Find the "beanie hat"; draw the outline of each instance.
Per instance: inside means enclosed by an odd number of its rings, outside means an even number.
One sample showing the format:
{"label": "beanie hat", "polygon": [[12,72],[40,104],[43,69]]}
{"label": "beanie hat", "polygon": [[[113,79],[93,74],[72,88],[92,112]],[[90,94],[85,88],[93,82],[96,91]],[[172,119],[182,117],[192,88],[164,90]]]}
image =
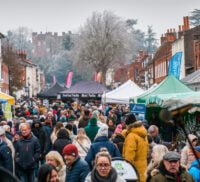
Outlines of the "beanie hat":
{"label": "beanie hat", "polygon": [[73,144],[69,144],[65,146],[63,150],[63,155],[70,155],[76,157],[78,156],[78,151],[77,147]]}
{"label": "beanie hat", "polygon": [[102,136],[108,136],[108,126],[105,124],[103,124],[99,129],[96,135],[96,138]]}
{"label": "beanie hat", "polygon": [[5,129],[2,127],[0,127],[0,136],[3,135],[5,135]]}
{"label": "beanie hat", "polygon": [[134,114],[132,113],[130,113],[126,115],[125,124],[128,125],[132,124],[132,123],[136,122],[136,118]]}

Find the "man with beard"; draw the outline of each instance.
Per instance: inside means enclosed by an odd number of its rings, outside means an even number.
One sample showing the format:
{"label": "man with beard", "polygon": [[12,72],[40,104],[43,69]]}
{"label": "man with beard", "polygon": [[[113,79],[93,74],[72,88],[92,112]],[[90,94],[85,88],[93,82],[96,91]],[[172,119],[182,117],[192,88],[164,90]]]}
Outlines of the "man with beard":
{"label": "man with beard", "polygon": [[181,182],[194,182],[194,180],[190,174],[182,167],[180,165],[180,155],[176,152],[170,151],[164,155],[163,159],[161,162],[159,167],[158,168],[157,174],[151,178],[150,182],[162,182],[166,181]]}

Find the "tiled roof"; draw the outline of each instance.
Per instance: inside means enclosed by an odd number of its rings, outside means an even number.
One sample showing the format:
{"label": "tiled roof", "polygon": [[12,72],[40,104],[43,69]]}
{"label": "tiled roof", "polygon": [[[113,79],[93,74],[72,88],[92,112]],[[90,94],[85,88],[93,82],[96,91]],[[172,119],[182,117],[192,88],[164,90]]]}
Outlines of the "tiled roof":
{"label": "tiled roof", "polygon": [[103,94],[103,93],[108,91],[108,89],[104,86],[101,84],[94,81],[83,81],[76,83],[76,84],[67,90],[60,92],[61,93],[68,93],[85,94]]}
{"label": "tiled roof", "polygon": [[200,69],[190,74],[181,80],[184,82],[189,83],[195,83],[200,82]]}
{"label": "tiled roof", "polygon": [[56,84],[47,90],[43,92],[38,94],[39,97],[57,97],[57,93],[58,93],[66,89],[66,88],[63,87],[57,83]]}

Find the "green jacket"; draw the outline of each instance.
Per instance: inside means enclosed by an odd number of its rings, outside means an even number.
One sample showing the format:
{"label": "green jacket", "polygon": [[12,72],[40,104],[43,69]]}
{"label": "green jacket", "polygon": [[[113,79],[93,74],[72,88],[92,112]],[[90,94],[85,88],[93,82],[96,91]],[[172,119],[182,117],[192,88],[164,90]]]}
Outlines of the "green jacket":
{"label": "green jacket", "polygon": [[[178,182],[178,178],[176,178],[176,177],[169,174],[165,169],[163,164],[162,162],[159,168],[159,172],[156,175],[151,178],[150,182]],[[179,171],[180,181],[183,182],[195,182],[191,175],[184,169],[181,166],[180,169],[180,173]]]}
{"label": "green jacket", "polygon": [[99,126],[97,126],[97,122],[96,118],[91,118],[87,126],[84,128],[87,136],[90,138],[91,142],[93,142],[96,135],[99,129]]}

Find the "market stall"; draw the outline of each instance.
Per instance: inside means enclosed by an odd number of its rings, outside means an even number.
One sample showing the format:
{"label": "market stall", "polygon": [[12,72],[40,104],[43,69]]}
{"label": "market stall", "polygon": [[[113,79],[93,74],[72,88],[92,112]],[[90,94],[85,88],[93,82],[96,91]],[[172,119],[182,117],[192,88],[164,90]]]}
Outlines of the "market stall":
{"label": "market stall", "polygon": [[129,100],[131,97],[135,97],[142,94],[145,91],[142,89],[136,84],[133,81],[129,80],[117,88],[109,92],[103,94],[102,97],[102,102],[105,103],[112,103],[125,104],[129,104]]}

